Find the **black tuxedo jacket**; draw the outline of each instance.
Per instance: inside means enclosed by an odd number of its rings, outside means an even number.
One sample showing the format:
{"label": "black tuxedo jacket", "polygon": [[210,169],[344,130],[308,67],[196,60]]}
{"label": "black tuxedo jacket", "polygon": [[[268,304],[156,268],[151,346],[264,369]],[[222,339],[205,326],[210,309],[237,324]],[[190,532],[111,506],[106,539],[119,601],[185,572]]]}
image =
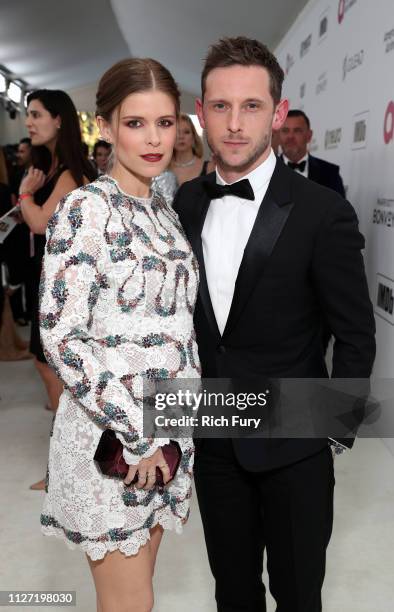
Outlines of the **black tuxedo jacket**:
{"label": "black tuxedo jacket", "polygon": [[345,197],[345,191],[342,179],[340,174],[340,170],[339,166],[313,156],[309,155],[309,163],[308,178],[339,193],[341,196]]}
{"label": "black tuxedo jacket", "polygon": [[[308,172],[308,178],[319,184],[329,188],[337,192],[343,197],[345,197],[345,191],[342,179],[340,174],[340,170],[339,166],[331,163],[319,158],[309,155]],[[279,157],[283,162],[283,156]]]}
{"label": "black tuxedo jacket", "polygon": [[[194,318],[203,376],[244,379],[261,377],[296,378],[322,378],[328,376],[321,341],[322,320],[327,320],[335,338],[332,377],[369,378],[375,355],[375,327],[372,305],[370,301],[361,251],[364,247],[364,239],[358,229],[357,217],[351,205],[334,192],[306,179],[278,161],[270,183],[261,205],[240,265],[230,312],[223,335],[219,332],[209,294],[204,265],[201,234],[210,202],[204,187],[204,181],[216,181],[215,173],[184,183],[176,195],[174,206],[199,262],[200,270],[200,284]],[[259,471],[286,465],[317,452],[327,444],[327,439],[234,439],[233,444],[239,462],[249,471]]]}

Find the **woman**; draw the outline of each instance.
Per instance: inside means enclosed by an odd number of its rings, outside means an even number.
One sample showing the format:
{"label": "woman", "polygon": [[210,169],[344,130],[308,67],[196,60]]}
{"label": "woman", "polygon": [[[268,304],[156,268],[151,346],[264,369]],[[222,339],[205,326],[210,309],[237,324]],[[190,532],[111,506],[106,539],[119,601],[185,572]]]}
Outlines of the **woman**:
{"label": "woman", "polygon": [[[28,95],[26,124],[33,147],[33,165],[22,180],[19,190],[19,201],[23,217],[34,236],[33,275],[33,309],[32,316],[30,350],[35,356],[35,364],[47,390],[50,408],[55,411],[62,391],[62,384],[53,369],[49,367],[43,353],[40,338],[38,318],[38,298],[42,259],[45,247],[45,234],[48,222],[60,200],[72,190],[95,178],[95,171],[83,155],[81,135],[78,117],[74,104],[66,92],[55,90],[38,90]],[[32,489],[45,489],[45,480],[32,485]]]}
{"label": "woman", "polygon": [[[197,263],[175,214],[158,192],[150,192],[151,179],[162,172],[170,161],[175,140],[179,98],[177,86],[167,69],[153,59],[133,59],[118,62],[103,75],[97,94],[97,119],[101,134],[114,147],[111,173],[66,196],[50,223],[43,273],[40,322],[45,351],[64,383],[50,446],[48,489],[41,520],[44,534],[57,536],[86,553],[97,592],[97,611],[106,612],[116,610],[151,611],[153,604],[152,577],[157,552],[164,528],[180,531],[188,516],[194,451],[191,439],[178,440],[183,455],[174,480],[166,487],[155,487],[156,467],[162,471],[164,482],[168,483],[169,473],[161,448],[169,440],[144,438],[142,430],[142,383],[152,378],[199,377],[199,366],[192,319],[198,281]],[[112,429],[124,446],[123,455],[130,468],[124,481],[103,476],[93,459],[104,429]],[[139,481],[129,487],[136,474]]]}
{"label": "woman", "polygon": [[202,141],[197,132],[190,117],[186,114],[181,114],[179,121],[176,143],[175,142],[174,152],[170,168],[175,175],[180,186],[183,183],[206,173],[206,164],[208,163],[203,161],[203,146]]}

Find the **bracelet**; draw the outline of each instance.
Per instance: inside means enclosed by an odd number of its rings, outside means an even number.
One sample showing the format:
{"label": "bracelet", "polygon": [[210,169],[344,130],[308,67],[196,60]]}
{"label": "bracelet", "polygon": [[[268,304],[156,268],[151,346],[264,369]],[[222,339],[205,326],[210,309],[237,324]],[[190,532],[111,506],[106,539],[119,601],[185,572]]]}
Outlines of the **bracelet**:
{"label": "bracelet", "polygon": [[19,195],[17,202],[17,206],[21,206],[20,205],[22,201],[23,200],[27,198],[32,197],[33,194],[29,192],[25,192],[20,194]]}

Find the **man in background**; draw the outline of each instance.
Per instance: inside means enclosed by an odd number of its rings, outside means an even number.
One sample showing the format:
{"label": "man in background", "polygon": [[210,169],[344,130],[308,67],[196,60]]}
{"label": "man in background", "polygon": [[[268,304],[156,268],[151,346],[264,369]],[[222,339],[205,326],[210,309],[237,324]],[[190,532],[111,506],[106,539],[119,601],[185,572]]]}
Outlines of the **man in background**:
{"label": "man in background", "polygon": [[21,139],[18,146],[17,157],[17,162],[19,166],[25,170],[29,170],[28,169],[32,163],[31,155],[32,151],[31,139],[26,137]]}
{"label": "man in background", "polygon": [[[11,283],[15,285],[15,292],[9,297],[14,319],[20,325],[25,326],[30,318],[31,304],[30,269],[30,234],[28,226],[22,220],[14,229],[6,241],[6,248],[8,255],[8,265]],[[12,206],[15,206],[19,193],[19,187],[23,177],[32,164],[32,147],[30,138],[26,137],[20,140],[18,146],[16,154],[16,166],[13,167],[13,171],[10,178],[9,186],[12,196]]]}
{"label": "man in background", "polygon": [[19,185],[25,173],[32,164],[31,154],[32,156],[32,147],[30,138],[25,137],[21,139],[18,145],[15,157],[16,165],[13,165],[9,183],[10,189],[13,196],[13,204],[15,205],[19,192]]}
{"label": "man in background", "polygon": [[99,175],[105,174],[108,170],[108,163],[111,151],[111,144],[104,140],[98,140],[95,144],[93,150],[93,160],[96,166]]}
{"label": "man in background", "polygon": [[282,151],[282,160],[286,165],[319,184],[332,189],[344,197],[345,191],[342,179],[339,170],[339,166],[313,156],[308,153],[308,145],[312,138],[313,132],[310,127],[310,121],[306,114],[301,110],[289,110],[286,121],[279,131],[280,137],[280,144]]}

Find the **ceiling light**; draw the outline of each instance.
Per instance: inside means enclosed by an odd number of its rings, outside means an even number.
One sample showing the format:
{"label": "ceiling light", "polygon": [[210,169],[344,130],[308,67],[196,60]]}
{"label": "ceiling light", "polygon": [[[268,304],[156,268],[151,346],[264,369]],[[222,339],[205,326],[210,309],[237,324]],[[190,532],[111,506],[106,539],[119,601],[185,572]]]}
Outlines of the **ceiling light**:
{"label": "ceiling light", "polygon": [[5,93],[6,91],[6,80],[5,76],[1,73],[0,74],[0,93]]}
{"label": "ceiling light", "polygon": [[11,81],[8,87],[7,94],[10,100],[17,104],[19,104],[21,100],[22,94],[22,90],[20,86],[15,83]]}

